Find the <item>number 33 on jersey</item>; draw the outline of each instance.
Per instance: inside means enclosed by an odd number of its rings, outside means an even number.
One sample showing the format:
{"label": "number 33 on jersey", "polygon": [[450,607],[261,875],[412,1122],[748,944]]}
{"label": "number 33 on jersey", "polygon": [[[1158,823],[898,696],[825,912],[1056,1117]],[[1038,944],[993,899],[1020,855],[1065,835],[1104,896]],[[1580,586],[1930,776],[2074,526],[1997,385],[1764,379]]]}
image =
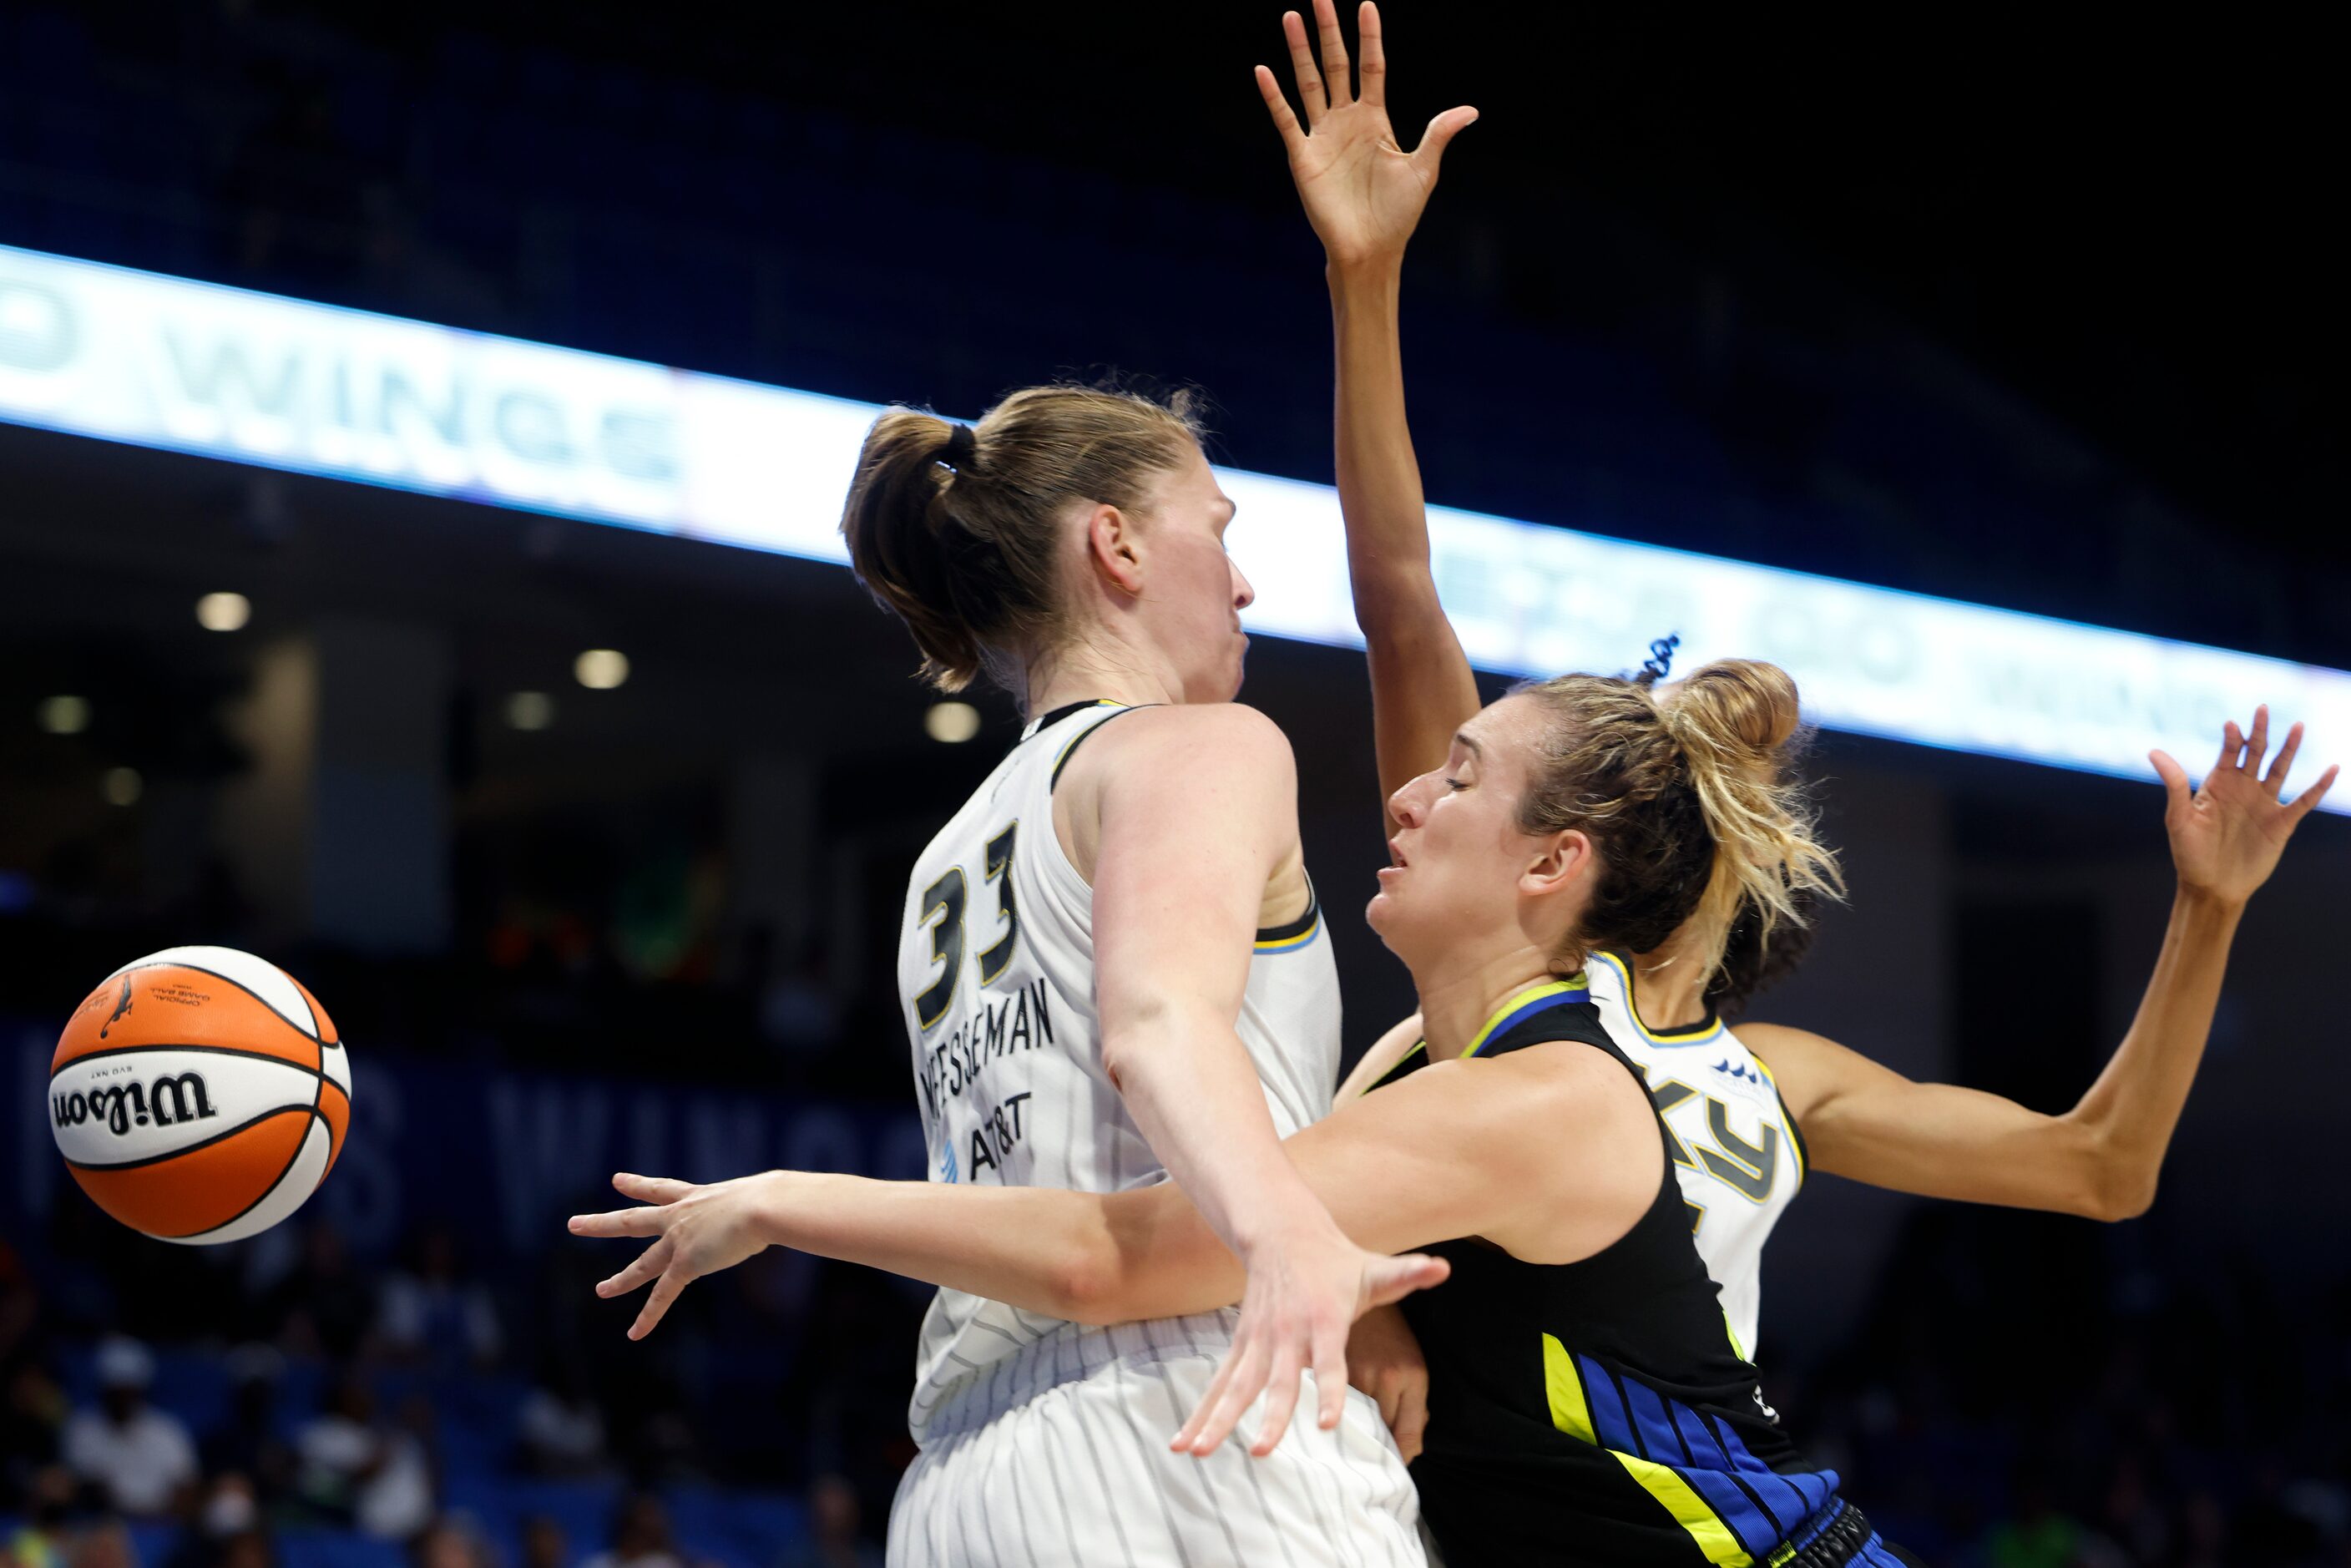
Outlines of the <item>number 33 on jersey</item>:
{"label": "number 33 on jersey", "polygon": [[[970,930],[970,880],[963,865],[949,865],[920,891],[914,903],[914,938],[929,944],[925,965],[936,972],[914,996],[916,1077],[940,1179],[951,1182],[997,1170],[1025,1140],[1029,1091],[1007,1093],[982,1110],[965,1149],[937,1138],[939,1114],[948,1102],[962,1102],[977,1085],[987,1065],[1004,1057],[1052,1045],[1054,1020],[1050,991],[1042,978],[1004,986],[1020,939],[1015,855],[1020,824],[1014,821],[985,839],[980,863],[984,887],[993,887],[994,904],[979,931]],[[944,1028],[962,998],[956,1028]]]}
{"label": "number 33 on jersey", "polygon": [[[910,878],[897,972],[934,1178],[1114,1191],[1164,1174],[1102,1067],[1093,988],[1092,891],[1068,859],[1053,826],[1053,786],[1087,737],[1134,709],[1087,702],[1042,716],[925,850]],[[1237,1030],[1264,1084],[1278,1129],[1288,1134],[1327,1113],[1339,1051],[1336,977],[1318,914],[1310,911],[1294,930],[1259,933]]]}

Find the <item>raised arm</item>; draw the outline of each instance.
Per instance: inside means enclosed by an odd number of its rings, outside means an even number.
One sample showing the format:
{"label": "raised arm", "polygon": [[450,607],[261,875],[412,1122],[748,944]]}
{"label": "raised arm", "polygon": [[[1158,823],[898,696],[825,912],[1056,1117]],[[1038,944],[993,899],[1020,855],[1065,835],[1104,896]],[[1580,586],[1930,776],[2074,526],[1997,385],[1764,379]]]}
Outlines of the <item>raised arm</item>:
{"label": "raised arm", "polygon": [[[1107,1196],[1040,1188],[881,1181],[797,1172],[773,1172],[706,1186],[638,1176],[615,1176],[616,1188],[649,1206],[572,1218],[575,1235],[653,1239],[641,1257],[597,1288],[607,1298],[655,1283],[632,1336],[648,1333],[687,1283],[776,1244],[882,1269],[1077,1322],[1109,1322],[1209,1310],[1238,1300],[1248,1281],[1238,1261],[1181,1189],[1170,1183]],[[1440,1063],[1350,1104],[1287,1142],[1294,1166],[1354,1241],[1377,1252],[1478,1234],[1538,1261],[1571,1261],[1607,1247],[1655,1197],[1662,1157],[1653,1111],[1632,1078],[1597,1051],[1564,1044],[1487,1061]],[[1251,1399],[1228,1364],[1178,1443],[1206,1453],[1229,1432]],[[1422,1259],[1411,1273],[1362,1285],[1353,1313],[1444,1279],[1444,1262]],[[1289,1416],[1269,1405],[1258,1442],[1269,1449]]]}
{"label": "raised arm", "polygon": [[1433,577],[1423,489],[1405,416],[1397,301],[1404,251],[1436,183],[1444,147],[1478,112],[1465,106],[1438,114],[1410,154],[1400,149],[1384,109],[1385,61],[1378,12],[1368,0],[1360,7],[1361,93],[1351,91],[1349,59],[1332,0],[1315,0],[1323,65],[1319,68],[1302,21],[1294,11],[1282,18],[1306,124],[1292,112],[1271,69],[1258,67],[1258,84],[1283,141],[1301,200],[1325,250],[1336,347],[1336,465],[1355,612],[1366,643],[1374,695],[1375,746],[1383,800],[1411,779],[1442,764],[1453,733],[1481,706],[1468,661],[1439,603]]}
{"label": "raised arm", "polygon": [[2134,1218],[2151,1205],[2159,1170],[2203,1054],[2231,944],[2245,903],[2272,873],[2288,838],[2337,777],[2334,768],[2290,804],[2278,797],[2303,734],[2295,725],[2265,778],[2260,770],[2268,738],[2268,710],[2258,709],[2250,737],[2229,723],[2219,760],[2197,790],[2169,755],[2153,754],[2168,795],[2166,821],[2179,881],[2162,946],[2137,1014],[2109,1062],[2076,1105],[2059,1115],[2039,1113],[1999,1096],[1958,1086],[1915,1082],[1822,1036],[1773,1025],[1742,1025],[1740,1037],[1769,1065],[1801,1126],[1814,1167],[1874,1185],[1939,1197],[2066,1212],[2105,1220]]}

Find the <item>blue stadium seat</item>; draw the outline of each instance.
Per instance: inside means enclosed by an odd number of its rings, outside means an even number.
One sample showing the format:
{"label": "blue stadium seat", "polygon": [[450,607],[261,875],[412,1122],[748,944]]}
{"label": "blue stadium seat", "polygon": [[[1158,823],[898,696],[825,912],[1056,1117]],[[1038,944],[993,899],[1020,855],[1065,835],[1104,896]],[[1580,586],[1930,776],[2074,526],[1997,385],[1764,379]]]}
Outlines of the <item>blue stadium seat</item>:
{"label": "blue stadium seat", "polygon": [[663,1491],[677,1540],[690,1556],[706,1556],[729,1568],[769,1568],[788,1546],[799,1540],[805,1530],[804,1511],[797,1499],[782,1494],[749,1493],[703,1487],[674,1486]]}
{"label": "blue stadium seat", "polygon": [[[624,1493],[618,1480],[557,1481],[507,1478],[489,1471],[463,1471],[452,1464],[445,1478],[444,1504],[450,1511],[465,1515],[507,1562],[519,1561],[524,1521],[541,1513],[557,1522],[577,1555],[590,1554],[606,1542],[614,1513]],[[360,1568],[356,1565],[331,1564],[320,1568]],[[288,1563],[284,1568],[308,1568]]]}
{"label": "blue stadium seat", "polygon": [[278,1568],[405,1568],[406,1558],[401,1545],[349,1531],[306,1530],[281,1531],[275,1537]]}
{"label": "blue stadium seat", "polygon": [[233,1388],[225,1363],[217,1353],[169,1349],[157,1352],[155,1377],[149,1395],[155,1405],[178,1416],[199,1438],[218,1427],[229,1415]]}

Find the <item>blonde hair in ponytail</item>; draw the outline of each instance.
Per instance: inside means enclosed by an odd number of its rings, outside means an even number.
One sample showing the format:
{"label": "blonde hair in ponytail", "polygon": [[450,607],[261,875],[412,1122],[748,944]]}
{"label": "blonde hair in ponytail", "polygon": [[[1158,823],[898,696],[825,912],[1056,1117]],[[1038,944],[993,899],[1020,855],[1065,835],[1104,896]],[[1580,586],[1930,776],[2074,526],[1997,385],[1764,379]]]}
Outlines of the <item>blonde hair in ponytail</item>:
{"label": "blonde hair in ponytail", "polygon": [[1654,691],[1662,717],[1682,752],[1715,842],[1712,870],[1687,928],[1691,936],[1680,954],[1715,981],[1733,929],[1744,914],[1754,921],[1758,941],[1767,946],[1775,927],[1805,925],[1805,905],[1814,897],[1842,898],[1845,885],[1834,853],[1818,839],[1815,813],[1802,786],[1788,776],[1786,762],[1803,733],[1796,683],[1784,670],[1768,662],[1719,660]]}

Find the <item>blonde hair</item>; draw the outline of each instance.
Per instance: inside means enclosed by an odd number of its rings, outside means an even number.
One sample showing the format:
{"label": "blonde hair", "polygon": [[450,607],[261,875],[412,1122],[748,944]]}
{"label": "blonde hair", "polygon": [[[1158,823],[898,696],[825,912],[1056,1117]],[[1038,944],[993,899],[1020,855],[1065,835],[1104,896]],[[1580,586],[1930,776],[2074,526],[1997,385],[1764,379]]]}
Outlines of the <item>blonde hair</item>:
{"label": "blonde hair", "polygon": [[1789,763],[1805,735],[1795,681],[1779,666],[1758,660],[1717,660],[1656,693],[1660,713],[1679,745],[1715,841],[1710,873],[1689,919],[1691,938],[1683,956],[1700,967],[1711,988],[1719,981],[1734,927],[1750,927],[1759,956],[1768,950],[1774,931],[1805,927],[1809,905],[1821,897],[1842,898],[1845,887],[1835,853],[1819,840],[1815,812],[1804,787],[1792,778]]}
{"label": "blonde hair", "polygon": [[1018,696],[1025,695],[1025,669],[1069,634],[1060,559],[1061,513],[1074,500],[1139,509],[1155,476],[1181,466],[1200,444],[1194,398],[1181,390],[1163,402],[1127,390],[1054,384],[1015,391],[987,411],[959,454],[956,425],[928,412],[894,406],[877,418],[864,440],[841,524],[855,573],[877,601],[905,623],[923,656],[920,675],[942,692],[960,691],[984,672]]}
{"label": "blonde hair", "polygon": [[1519,830],[1532,836],[1577,829],[1592,839],[1601,867],[1580,920],[1552,957],[1554,969],[1573,969],[1595,946],[1651,953],[1688,927],[1697,940],[1686,956],[1713,983],[1735,925],[1760,948],[1776,929],[1803,928],[1812,899],[1843,894],[1835,855],[1817,840],[1809,801],[1784,766],[1802,731],[1796,685],[1778,665],[1729,659],[1707,664],[1675,685],[1659,688],[1654,673],[1631,679],[1572,674],[1513,688],[1541,705],[1547,720],[1516,814]]}
{"label": "blonde hair", "polygon": [[1616,677],[1571,674],[1520,685],[1511,692],[1537,702],[1546,719],[1516,811],[1516,826],[1530,836],[1580,830],[1593,841],[1599,868],[1580,918],[1550,957],[1554,971],[1573,971],[1593,946],[1623,946],[1640,952],[1663,944],[1697,907],[1715,858],[1713,837],[1682,750],[1646,683]]}

